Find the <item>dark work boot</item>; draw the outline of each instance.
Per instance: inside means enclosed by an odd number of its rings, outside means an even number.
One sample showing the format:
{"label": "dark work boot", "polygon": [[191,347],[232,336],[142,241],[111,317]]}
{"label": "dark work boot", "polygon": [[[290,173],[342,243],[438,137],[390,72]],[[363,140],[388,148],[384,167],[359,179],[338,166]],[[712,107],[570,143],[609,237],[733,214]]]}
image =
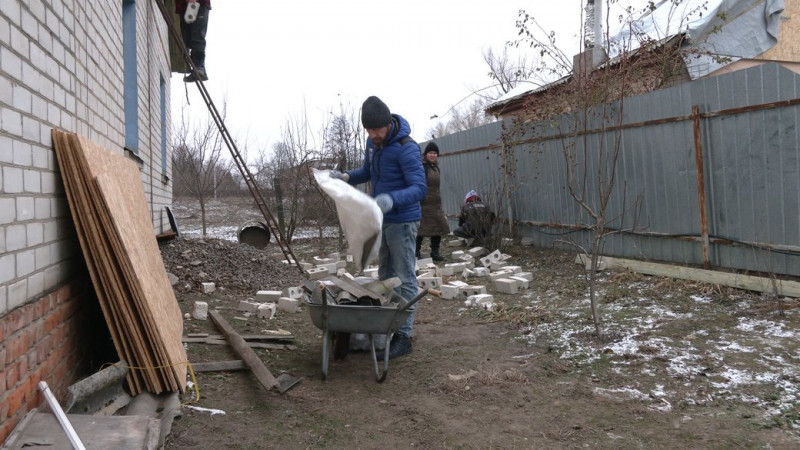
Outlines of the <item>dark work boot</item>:
{"label": "dark work boot", "polygon": [[[393,336],[391,340],[386,344],[389,348],[389,359],[391,359],[411,353],[412,349],[412,345],[411,338],[398,333]],[[385,348],[384,350],[376,353],[376,359],[381,360],[385,357]]]}
{"label": "dark work boot", "polygon": [[431,236],[431,257],[434,262],[440,262],[445,260],[443,256],[442,257],[439,250],[440,248],[441,240],[441,236]]}
{"label": "dark work boot", "polygon": [[[205,69],[199,66],[195,68],[197,72],[201,81],[207,81],[208,79]],[[195,72],[191,72],[183,78],[183,81],[188,83],[197,81],[198,77],[195,74]]]}

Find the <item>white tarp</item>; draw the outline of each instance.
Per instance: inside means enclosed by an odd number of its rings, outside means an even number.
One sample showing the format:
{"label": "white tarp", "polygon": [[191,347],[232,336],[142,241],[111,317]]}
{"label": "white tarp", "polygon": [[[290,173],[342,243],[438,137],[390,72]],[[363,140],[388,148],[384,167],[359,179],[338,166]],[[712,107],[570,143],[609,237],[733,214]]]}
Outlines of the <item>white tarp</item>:
{"label": "white tarp", "polygon": [[312,169],[315,179],[324,192],[332,198],[336,204],[338,218],[348,242],[348,252],[353,258],[358,270],[362,271],[369,264],[377,259],[380,246],[383,214],[373,198],[341,180],[331,178],[328,170]]}
{"label": "white tarp", "polygon": [[684,57],[692,79],[697,79],[740,59],[755,58],[777,44],[781,13],[784,9],[784,0],[684,0],[677,3],[672,0],[658,1],[654,10],[627,24],[611,37],[611,59],[622,47],[627,51],[639,48],[638,36],[660,41],[681,33],[686,33],[689,39],[689,46],[697,51]]}

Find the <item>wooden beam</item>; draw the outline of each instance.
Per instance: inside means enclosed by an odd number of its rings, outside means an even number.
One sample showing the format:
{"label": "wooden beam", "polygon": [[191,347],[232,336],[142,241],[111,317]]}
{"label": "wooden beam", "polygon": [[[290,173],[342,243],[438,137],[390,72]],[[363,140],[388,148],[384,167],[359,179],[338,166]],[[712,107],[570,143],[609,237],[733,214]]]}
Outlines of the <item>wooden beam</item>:
{"label": "wooden beam", "polygon": [[[768,293],[775,293],[780,296],[795,297],[800,297],[800,283],[795,281],[777,279],[740,274],[723,272],[651,262],[601,256],[598,262],[599,270],[612,269],[624,269],[643,274],[690,280],[695,281],[722,285],[745,290]],[[584,254],[578,254],[575,262],[584,265],[588,271],[592,260]]]}
{"label": "wooden beam", "polygon": [[192,370],[196,373],[204,372],[227,371],[245,370],[249,368],[242,360],[228,360],[226,361],[219,361],[195,363],[191,363]]}
{"label": "wooden beam", "polygon": [[234,350],[249,367],[260,383],[268,390],[280,387],[277,380],[263,363],[255,352],[248,346],[246,342],[220,314],[216,311],[209,311],[209,316],[215,324],[226,336],[231,346]]}

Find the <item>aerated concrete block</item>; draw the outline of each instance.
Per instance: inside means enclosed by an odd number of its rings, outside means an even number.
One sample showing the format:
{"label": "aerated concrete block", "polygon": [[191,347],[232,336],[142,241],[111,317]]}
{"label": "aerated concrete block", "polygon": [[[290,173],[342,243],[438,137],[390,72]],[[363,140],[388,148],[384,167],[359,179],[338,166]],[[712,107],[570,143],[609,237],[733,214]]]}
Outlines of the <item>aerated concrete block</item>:
{"label": "aerated concrete block", "polygon": [[492,272],[488,275],[493,282],[497,279],[502,278],[506,278],[515,274],[511,271],[501,270],[502,271]]}
{"label": "aerated concrete block", "polygon": [[530,272],[518,272],[513,274],[515,275],[513,276],[520,278],[522,278],[529,281],[532,281],[532,273]]}
{"label": "aerated concrete block", "polygon": [[455,272],[453,273],[458,273],[463,272],[464,269],[468,268],[466,263],[449,263],[444,265],[446,266],[444,267],[450,267]]}
{"label": "aerated concrete block", "polygon": [[460,247],[465,246],[466,242],[467,241],[461,238],[456,238],[458,239],[451,240],[447,242],[447,246],[450,247]]}
{"label": "aerated concrete block", "polygon": [[502,270],[507,266],[506,262],[501,261],[499,262],[494,262],[490,264],[489,269],[496,271]]}
{"label": "aerated concrete block", "polygon": [[314,264],[318,266],[333,263],[335,263],[339,260],[328,257],[321,257],[315,256],[311,259],[313,259]]}
{"label": "aerated concrete block", "polygon": [[484,267],[477,267],[473,269],[476,277],[488,277],[490,273],[490,270]]}
{"label": "aerated concrete block", "polygon": [[423,277],[417,279],[419,287],[424,289],[433,288],[437,288],[442,285],[442,279],[437,277]]}
{"label": "aerated concrete block", "polygon": [[477,286],[469,285],[460,288],[460,295],[465,298],[473,295],[486,294],[486,290],[485,286]]}
{"label": "aerated concrete block", "polygon": [[294,287],[286,287],[282,292],[282,296],[293,298],[302,298],[303,294],[302,288],[298,286],[296,287],[292,286]]}
{"label": "aerated concrete block", "polygon": [[516,276],[512,276],[508,278],[516,281],[517,283],[518,289],[523,290],[529,289],[530,283],[530,281],[520,277]]}
{"label": "aerated concrete block", "polygon": [[314,280],[321,279],[329,275],[329,271],[325,268],[315,267],[314,268],[306,270],[307,275],[309,280]]}
{"label": "aerated concrete block", "polygon": [[495,285],[495,289],[499,292],[507,294],[518,294],[518,288],[517,283],[515,280],[508,278],[499,278],[494,281]]}
{"label": "aerated concrete block", "polygon": [[333,263],[317,264],[316,268],[324,268],[328,274],[336,274],[338,268],[336,262],[331,262]]}
{"label": "aerated concrete block", "polygon": [[503,270],[509,270],[516,274],[522,272],[522,268],[521,266],[511,265],[507,265],[503,267]]}
{"label": "aerated concrete block", "polygon": [[208,302],[195,301],[193,307],[192,317],[197,320],[207,320],[208,314]]}
{"label": "aerated concrete block", "polygon": [[209,294],[214,292],[216,290],[215,283],[211,282],[202,282],[201,285],[202,292],[205,294]]}
{"label": "aerated concrete block", "polygon": [[255,302],[250,299],[246,300],[240,300],[238,305],[237,310],[241,312],[256,313],[260,303]]}
{"label": "aerated concrete block", "polygon": [[277,308],[275,303],[263,303],[258,306],[257,312],[257,318],[264,319],[272,319],[275,315]]}
{"label": "aerated concrete block", "polygon": [[378,269],[377,267],[373,268],[372,267],[365,269],[363,272],[364,276],[366,276],[370,277],[374,279],[378,279],[379,277],[378,273]]}
{"label": "aerated concrete block", "polygon": [[453,269],[450,267],[440,267],[436,269],[436,275],[440,277],[448,277],[453,275],[454,273]]}
{"label": "aerated concrete block", "polygon": [[492,295],[488,294],[476,294],[468,297],[465,301],[465,305],[469,307],[479,307],[488,310],[494,310],[494,299]]}
{"label": "aerated concrete block", "polygon": [[459,297],[460,291],[458,287],[450,285],[445,284],[440,286],[439,289],[441,292],[441,298],[446,299],[454,299]]}
{"label": "aerated concrete block", "polygon": [[488,253],[488,250],[483,247],[473,247],[467,251],[467,254],[473,257],[474,258],[480,258]]}
{"label": "aerated concrete block", "polygon": [[261,303],[266,302],[276,302],[282,295],[282,291],[270,290],[260,290],[262,291],[257,291],[256,296],[256,301]]}
{"label": "aerated concrete block", "polygon": [[296,313],[299,309],[299,301],[300,300],[286,297],[281,297],[278,301],[277,305],[278,309],[284,312],[291,313]]}

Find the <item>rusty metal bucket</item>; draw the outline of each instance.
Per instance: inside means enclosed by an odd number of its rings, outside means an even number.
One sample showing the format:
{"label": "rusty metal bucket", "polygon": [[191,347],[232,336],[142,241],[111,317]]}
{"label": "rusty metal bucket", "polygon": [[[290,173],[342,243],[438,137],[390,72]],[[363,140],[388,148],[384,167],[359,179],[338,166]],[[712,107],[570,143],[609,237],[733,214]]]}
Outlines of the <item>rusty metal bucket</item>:
{"label": "rusty metal bucket", "polygon": [[243,223],[239,228],[237,234],[238,242],[244,244],[250,245],[256,248],[261,249],[265,248],[269,243],[270,239],[270,233],[267,225],[262,222],[253,220]]}

